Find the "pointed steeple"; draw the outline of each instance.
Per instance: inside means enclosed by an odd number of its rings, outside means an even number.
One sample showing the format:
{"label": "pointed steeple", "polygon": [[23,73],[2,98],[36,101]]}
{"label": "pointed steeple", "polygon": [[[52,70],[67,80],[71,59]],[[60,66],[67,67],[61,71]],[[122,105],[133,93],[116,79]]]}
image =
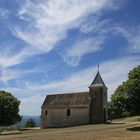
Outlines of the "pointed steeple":
{"label": "pointed steeple", "polygon": [[96,75],[93,81],[89,87],[90,88],[96,86],[102,86],[106,87],[106,86],[99,72],[99,64],[98,66],[98,70]]}

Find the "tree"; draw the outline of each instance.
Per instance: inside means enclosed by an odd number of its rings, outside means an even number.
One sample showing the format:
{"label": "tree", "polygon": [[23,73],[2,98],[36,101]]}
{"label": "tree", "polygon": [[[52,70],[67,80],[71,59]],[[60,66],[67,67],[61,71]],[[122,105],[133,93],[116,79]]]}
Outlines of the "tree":
{"label": "tree", "polygon": [[129,107],[130,115],[140,115],[140,66],[137,67],[130,71],[128,75],[127,85],[126,89],[127,87],[127,93],[129,97],[129,105],[130,105]]}
{"label": "tree", "polygon": [[109,114],[110,113],[109,115],[111,115],[112,119],[117,118],[125,117],[127,113],[126,113],[128,109],[129,103],[128,105],[128,100],[129,98],[125,90],[125,81],[123,84],[119,86],[111,97],[111,102],[109,104],[109,112],[110,110]]}
{"label": "tree", "polygon": [[139,66],[135,68],[128,73],[128,80],[122,83],[122,85],[118,86],[118,87],[114,93],[111,97],[111,102],[108,104],[109,108],[109,117],[113,118],[111,119],[135,115],[140,115],[140,66]]}
{"label": "tree", "polygon": [[0,91],[0,124],[1,126],[6,125],[10,125],[15,124],[21,120],[21,118],[19,114],[18,115],[19,109],[20,101],[16,98],[10,93],[5,91]]}
{"label": "tree", "polygon": [[31,118],[26,122],[25,127],[35,127],[36,125],[35,121],[33,121],[35,120]]}

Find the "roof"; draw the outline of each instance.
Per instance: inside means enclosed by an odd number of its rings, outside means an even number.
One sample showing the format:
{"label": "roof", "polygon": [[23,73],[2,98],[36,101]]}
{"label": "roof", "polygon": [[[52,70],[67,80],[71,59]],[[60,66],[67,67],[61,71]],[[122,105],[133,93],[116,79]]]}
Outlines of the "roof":
{"label": "roof", "polygon": [[103,80],[102,79],[101,75],[100,75],[99,71],[98,71],[93,81],[89,87],[90,88],[91,87],[98,86],[102,86],[106,87],[106,86]]}
{"label": "roof", "polygon": [[81,106],[82,107],[89,106],[90,103],[89,92],[82,92],[78,93],[73,93],[59,94],[51,95],[47,95],[45,100],[42,106],[43,107],[57,108],[66,107],[66,108],[71,107],[77,107]]}

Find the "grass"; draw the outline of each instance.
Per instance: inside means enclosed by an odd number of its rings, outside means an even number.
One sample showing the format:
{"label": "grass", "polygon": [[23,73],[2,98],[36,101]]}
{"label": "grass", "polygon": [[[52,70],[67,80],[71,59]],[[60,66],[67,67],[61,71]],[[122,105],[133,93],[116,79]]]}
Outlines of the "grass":
{"label": "grass", "polygon": [[131,117],[128,117],[123,120],[129,122],[140,121],[140,116],[135,116]]}
{"label": "grass", "polygon": [[1,134],[4,130],[6,130],[6,127],[2,126],[0,126],[0,136]]}
{"label": "grass", "polygon": [[8,126],[0,126],[0,135],[4,134],[8,132],[8,133],[12,133],[10,131],[14,132],[15,131],[19,131],[23,128],[18,124],[14,125]]}
{"label": "grass", "polygon": [[[44,140],[140,140],[140,131],[136,128],[140,127],[140,123],[134,124],[130,123],[123,124],[119,123],[118,124],[116,123],[112,125],[111,124],[105,125],[107,124],[95,125],[88,125],[73,127],[65,128],[49,129],[37,130],[33,130],[23,131],[22,134],[14,135],[0,136],[0,140],[39,140],[39,139]],[[134,131],[132,131],[133,129],[131,128],[134,128]],[[130,129],[127,129],[128,128]]]}
{"label": "grass", "polygon": [[[140,121],[138,121],[134,118],[140,118],[139,115],[138,117],[134,117],[122,119],[118,121],[114,121],[110,124],[101,124],[85,125],[72,127],[62,128],[58,128],[38,129],[22,131],[21,134],[7,135],[2,135],[0,136],[0,140],[40,140],[38,139],[45,140],[88,140],[140,140]],[[125,121],[128,120],[130,121]]]}
{"label": "grass", "polygon": [[135,116],[131,117],[128,117],[115,120],[115,121],[119,120],[118,121],[131,122],[135,122],[140,121],[140,116]]}

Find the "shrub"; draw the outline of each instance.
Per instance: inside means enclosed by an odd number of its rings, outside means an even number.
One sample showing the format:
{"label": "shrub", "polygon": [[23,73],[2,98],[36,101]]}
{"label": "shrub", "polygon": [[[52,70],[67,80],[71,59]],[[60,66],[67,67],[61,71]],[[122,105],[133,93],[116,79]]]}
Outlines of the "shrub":
{"label": "shrub", "polygon": [[25,127],[35,127],[36,125],[35,121],[33,121],[35,120],[31,118],[26,122]]}

